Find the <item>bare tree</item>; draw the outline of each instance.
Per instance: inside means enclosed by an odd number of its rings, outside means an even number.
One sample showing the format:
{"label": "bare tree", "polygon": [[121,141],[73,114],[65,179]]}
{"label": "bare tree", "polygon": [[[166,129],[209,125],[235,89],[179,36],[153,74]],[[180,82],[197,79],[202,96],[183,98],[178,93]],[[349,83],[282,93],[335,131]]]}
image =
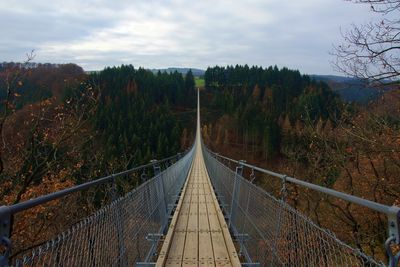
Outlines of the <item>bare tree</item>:
{"label": "bare tree", "polygon": [[[22,74],[21,75],[22,69],[16,71],[14,70],[6,70],[5,78],[4,83],[6,94],[4,101],[0,101],[3,105],[2,115],[0,113],[0,134],[2,146],[3,150],[5,147],[5,143],[3,133],[4,125],[6,121],[8,116],[14,111],[14,101],[16,96],[15,90],[18,85],[20,79]],[[28,63],[32,61],[35,56],[33,49],[30,53],[26,54],[27,60],[22,64],[22,68],[28,65]],[[0,175],[4,169],[4,164],[3,159],[2,150],[0,147]]]}
{"label": "bare tree", "polygon": [[[26,63],[21,66],[5,69],[0,81],[5,93],[0,105],[0,196],[0,204],[15,204],[27,199],[72,186],[83,165],[85,172],[80,175],[82,179],[96,175],[99,165],[96,157],[101,153],[94,149],[95,133],[90,130],[93,116],[96,112],[98,105],[99,88],[95,81],[90,81],[87,76],[80,78],[74,75],[75,82],[71,86],[71,91],[60,99],[53,97],[41,99],[31,104],[27,104],[20,108],[16,108],[17,101],[19,96],[19,86],[32,73],[24,67],[33,59],[33,55],[29,55]],[[11,258],[43,242],[77,221],[87,214],[92,207],[85,202],[79,201],[83,196],[74,194],[60,201],[56,201],[18,214],[12,217],[12,226],[9,233],[13,240],[13,248]],[[97,194],[102,189],[87,193]]]}
{"label": "bare tree", "polygon": [[399,84],[400,72],[400,0],[346,0],[355,3],[370,5],[371,11],[381,15],[381,19],[361,25],[352,25],[351,29],[342,34],[344,39],[342,44],[335,46],[332,54],[336,57],[333,64],[336,69],[341,72],[351,76],[364,79],[368,81],[383,84]]}

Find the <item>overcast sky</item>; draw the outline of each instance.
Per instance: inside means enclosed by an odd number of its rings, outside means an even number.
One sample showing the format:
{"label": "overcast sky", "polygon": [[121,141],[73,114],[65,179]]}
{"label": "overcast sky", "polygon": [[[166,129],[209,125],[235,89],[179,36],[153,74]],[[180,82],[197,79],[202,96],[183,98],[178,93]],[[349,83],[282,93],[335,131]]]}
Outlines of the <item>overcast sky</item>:
{"label": "overcast sky", "polygon": [[340,29],[345,30],[352,23],[364,23],[377,15],[370,12],[368,6],[355,4],[342,0],[241,0],[234,1],[202,0],[194,1],[184,0],[82,0],[30,0],[20,1],[0,0],[0,61],[23,61],[26,53],[34,49],[36,55],[35,62],[65,63],[70,62],[79,64],[86,70],[95,70],[114,65],[131,64],[148,68],[177,67],[189,67],[204,68],[215,65],[239,64],[260,65],[266,67],[272,65],[285,66],[310,74],[336,74],[330,65],[332,45],[341,41]]}

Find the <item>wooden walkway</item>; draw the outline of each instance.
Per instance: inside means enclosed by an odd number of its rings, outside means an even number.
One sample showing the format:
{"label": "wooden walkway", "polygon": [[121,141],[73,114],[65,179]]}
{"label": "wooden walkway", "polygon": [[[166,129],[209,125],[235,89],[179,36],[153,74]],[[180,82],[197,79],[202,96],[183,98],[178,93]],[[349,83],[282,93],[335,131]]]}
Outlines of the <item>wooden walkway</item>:
{"label": "wooden walkway", "polygon": [[167,266],[241,266],[238,256],[222,212],[212,188],[210,179],[205,166],[201,145],[200,137],[199,112],[198,113],[198,119],[195,154],[190,171],[169,228],[156,263],[156,267]]}

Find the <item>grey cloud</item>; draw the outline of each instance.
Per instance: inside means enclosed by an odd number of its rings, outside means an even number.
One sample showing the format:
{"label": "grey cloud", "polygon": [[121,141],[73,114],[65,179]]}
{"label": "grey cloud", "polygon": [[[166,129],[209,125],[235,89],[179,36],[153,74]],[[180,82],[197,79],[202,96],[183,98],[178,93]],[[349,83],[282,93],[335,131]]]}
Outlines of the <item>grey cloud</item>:
{"label": "grey cloud", "polygon": [[36,48],[38,61],[49,62],[74,62],[81,65],[86,69],[100,69],[106,66],[131,63],[136,66],[155,67],[180,66],[205,68],[210,65],[223,64],[247,64],[288,66],[306,73],[333,73],[329,63],[332,44],[340,41],[340,27],[346,27],[353,22],[358,23],[368,20],[371,16],[368,7],[364,7],[339,0],[304,0],[300,1],[284,0],[221,1],[145,0],[121,0],[117,1],[99,0],[79,1],[81,0],[59,1],[32,0],[23,2],[7,0],[0,2],[0,22],[1,26],[0,60],[22,60],[26,52]]}

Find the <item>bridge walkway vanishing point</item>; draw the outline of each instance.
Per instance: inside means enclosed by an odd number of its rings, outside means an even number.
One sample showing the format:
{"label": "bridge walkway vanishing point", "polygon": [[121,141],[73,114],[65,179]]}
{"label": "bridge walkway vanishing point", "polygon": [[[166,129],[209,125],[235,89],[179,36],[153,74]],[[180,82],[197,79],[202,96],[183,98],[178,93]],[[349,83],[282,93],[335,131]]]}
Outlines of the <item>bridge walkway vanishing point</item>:
{"label": "bridge walkway vanishing point", "polygon": [[[381,204],[350,195],[267,170],[213,153],[203,145],[200,132],[200,102],[198,93],[196,138],[193,147],[185,153],[118,173],[10,206],[0,206],[0,266],[127,266],[156,267],[169,266],[362,266],[383,266],[383,264],[338,239],[334,234],[322,228],[286,202],[284,195],[288,183],[329,197],[366,208],[386,216],[388,228],[379,230],[387,230],[388,236],[385,246],[390,267],[398,267],[400,252],[391,249],[400,243],[400,208]],[[11,230],[22,217],[17,217],[23,212],[55,200],[61,202],[46,206],[55,209],[61,206],[66,196],[70,206],[77,209],[86,207],[89,202],[87,190],[99,190],[98,186],[103,186],[100,190],[109,196],[110,201],[99,207],[89,217],[85,217],[72,226],[68,225],[54,237],[22,249],[19,253],[13,252],[13,245],[18,244],[20,233]],[[253,183],[256,172],[271,179],[279,179],[282,183],[282,198],[278,199]],[[141,181],[140,185],[127,193],[118,194],[118,181]],[[29,227],[36,229],[37,220],[44,217],[33,218]],[[246,179],[243,174],[244,167],[251,172],[250,179]],[[233,170],[223,163],[236,166]],[[68,216],[60,212],[59,216]]]}
{"label": "bridge walkway vanishing point", "polygon": [[241,266],[235,247],[229,232],[229,229],[213,189],[205,164],[201,145],[200,134],[199,111],[198,113],[197,132],[196,136],[194,157],[192,165],[180,199],[178,203],[167,234],[159,255],[156,265],[157,267],[166,266]]}

